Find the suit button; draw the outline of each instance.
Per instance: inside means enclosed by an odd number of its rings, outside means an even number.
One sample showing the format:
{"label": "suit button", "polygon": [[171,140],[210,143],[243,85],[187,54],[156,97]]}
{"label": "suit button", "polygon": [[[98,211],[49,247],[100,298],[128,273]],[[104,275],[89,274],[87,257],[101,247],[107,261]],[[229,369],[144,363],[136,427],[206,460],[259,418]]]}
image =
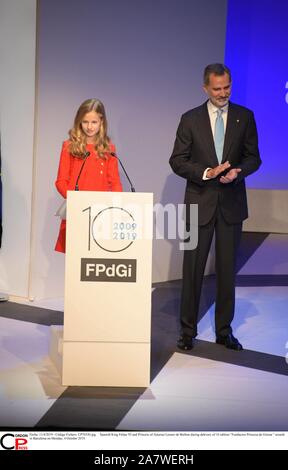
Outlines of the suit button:
{"label": "suit button", "polygon": [[100,174],[103,174],[103,171],[101,169]]}

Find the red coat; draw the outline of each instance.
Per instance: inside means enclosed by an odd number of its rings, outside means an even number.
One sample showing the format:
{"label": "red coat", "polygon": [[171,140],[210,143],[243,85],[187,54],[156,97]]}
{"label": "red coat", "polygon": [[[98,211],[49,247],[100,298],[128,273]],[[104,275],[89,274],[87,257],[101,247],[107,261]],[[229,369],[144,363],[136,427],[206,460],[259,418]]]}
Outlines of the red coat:
{"label": "red coat", "polygon": [[[93,144],[87,144],[87,151],[91,152],[87,158],[78,182],[79,190],[98,191],[122,191],[122,187],[118,171],[118,163],[116,158],[108,154],[105,160],[99,157],[96,152]],[[65,141],[62,147],[57,178],[55,183],[57,190],[65,199],[67,195],[67,190],[75,190],[75,186],[83,161],[82,159],[72,156],[68,149],[69,141]],[[56,243],[55,250],[61,252],[65,252],[66,230],[66,220],[62,220],[60,227],[58,238]],[[112,143],[110,146],[111,152],[115,152],[115,147]]]}

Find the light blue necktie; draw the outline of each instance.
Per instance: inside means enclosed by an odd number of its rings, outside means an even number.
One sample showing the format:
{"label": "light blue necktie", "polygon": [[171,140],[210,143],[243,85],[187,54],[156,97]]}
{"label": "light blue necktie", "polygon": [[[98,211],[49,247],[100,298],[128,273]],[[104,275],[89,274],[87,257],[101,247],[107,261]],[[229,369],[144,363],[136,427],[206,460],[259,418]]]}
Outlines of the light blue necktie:
{"label": "light blue necktie", "polygon": [[219,164],[221,163],[223,154],[224,138],[224,123],[222,115],[223,111],[222,109],[218,109],[217,112],[217,116],[215,124],[215,127],[214,140],[216,152]]}

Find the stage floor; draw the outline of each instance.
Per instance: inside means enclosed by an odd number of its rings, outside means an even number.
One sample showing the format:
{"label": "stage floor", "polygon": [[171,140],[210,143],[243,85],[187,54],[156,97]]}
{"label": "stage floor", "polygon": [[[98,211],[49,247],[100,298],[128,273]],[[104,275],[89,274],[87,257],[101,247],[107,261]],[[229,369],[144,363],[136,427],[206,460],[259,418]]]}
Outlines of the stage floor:
{"label": "stage floor", "polygon": [[95,387],[63,387],[57,370],[49,357],[49,347],[51,326],[63,324],[63,299],[57,299],[39,302],[34,306],[5,302],[0,304],[0,429],[68,429],[95,430],[232,431],[288,431],[288,365],[286,359],[288,352],[288,235],[245,233],[242,240],[237,278],[236,299],[236,312],[232,330],[244,347],[244,351],[236,352],[215,344],[214,325],[214,297],[215,281],[214,276],[206,276],[203,288],[200,310],[199,333],[193,350],[182,354],[176,347],[179,326],[178,318],[181,281],[174,281],[155,285],[152,294],[152,341],[151,384],[148,389]]}

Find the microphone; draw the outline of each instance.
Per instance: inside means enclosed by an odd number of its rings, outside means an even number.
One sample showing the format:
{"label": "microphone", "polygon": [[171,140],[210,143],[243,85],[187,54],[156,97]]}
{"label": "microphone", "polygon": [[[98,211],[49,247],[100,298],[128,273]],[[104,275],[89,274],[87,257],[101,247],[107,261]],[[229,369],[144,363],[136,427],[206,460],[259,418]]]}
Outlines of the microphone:
{"label": "microphone", "polygon": [[120,159],[114,152],[110,152],[110,154],[116,158],[119,162],[125,174],[130,185],[131,192],[135,192],[135,189],[125,169]]}
{"label": "microphone", "polygon": [[84,160],[80,169],[80,171],[77,178],[75,186],[75,191],[79,191],[79,188],[78,183],[84,166],[88,157],[89,157],[90,153],[91,152],[86,152],[84,155]]}

